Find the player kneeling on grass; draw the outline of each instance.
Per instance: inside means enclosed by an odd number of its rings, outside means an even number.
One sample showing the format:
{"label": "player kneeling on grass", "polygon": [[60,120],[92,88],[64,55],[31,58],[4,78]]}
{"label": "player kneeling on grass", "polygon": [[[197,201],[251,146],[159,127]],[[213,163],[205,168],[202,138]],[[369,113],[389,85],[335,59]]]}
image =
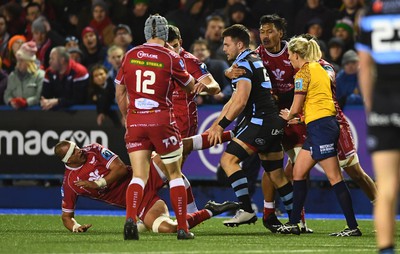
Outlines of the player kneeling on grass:
{"label": "player kneeling on grass", "polygon": [[[131,180],[132,175],[132,171],[131,167],[124,164],[117,155],[108,149],[98,144],[92,144],[79,148],[74,142],[64,140],[55,145],[55,153],[65,164],[65,171],[62,189],[62,220],[65,227],[73,232],[85,232],[93,225],[89,224],[80,225],[74,218],[74,210],[78,196],[84,196],[103,201],[122,208],[126,207],[126,190]],[[148,229],[154,232],[165,233],[173,233],[177,231],[177,223],[170,219],[167,206],[163,200],[158,196],[157,192],[168,182],[165,169],[159,156],[155,154],[152,158],[152,162],[150,166],[150,171],[149,180],[145,186],[144,197],[140,207],[138,216],[143,222],[143,229]],[[221,204],[211,201],[206,204],[204,209],[187,214],[187,222],[190,228],[212,217],[227,211],[238,209],[239,207],[238,203],[228,201]],[[192,138],[184,139],[183,144],[190,147],[194,145],[195,149],[206,148],[209,144],[200,142],[207,139],[206,134],[201,135],[197,135]],[[189,181],[183,176],[187,191],[191,193],[191,187]],[[225,134],[230,137],[229,132]]]}

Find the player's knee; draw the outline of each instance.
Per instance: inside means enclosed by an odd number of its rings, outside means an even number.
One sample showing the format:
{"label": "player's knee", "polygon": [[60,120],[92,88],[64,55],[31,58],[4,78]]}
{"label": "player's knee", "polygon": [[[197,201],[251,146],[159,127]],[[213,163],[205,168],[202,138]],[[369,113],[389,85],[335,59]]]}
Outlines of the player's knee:
{"label": "player's knee", "polygon": [[261,161],[262,167],[263,167],[265,172],[269,173],[274,171],[278,169],[282,169],[283,167],[283,157],[282,159],[274,160],[263,160]]}
{"label": "player's knee", "polygon": [[177,223],[170,218],[170,217],[166,215],[162,215],[160,216],[154,220],[152,227],[152,231],[156,233],[172,233],[176,232]]}
{"label": "player's knee", "polygon": [[346,171],[346,167],[347,168],[354,166],[359,163],[359,160],[358,155],[359,154],[355,153],[353,155],[343,160],[341,160],[339,161],[340,167],[344,168]]}
{"label": "player's knee", "polygon": [[170,153],[162,155],[160,155],[161,159],[162,160],[164,164],[170,164],[179,161],[182,157],[182,147],[180,147],[180,148]]}
{"label": "player's knee", "polygon": [[240,160],[238,161],[242,161],[245,159],[249,156],[248,152],[240,145],[234,141],[231,141],[227,147],[225,152],[231,154],[235,156]]}

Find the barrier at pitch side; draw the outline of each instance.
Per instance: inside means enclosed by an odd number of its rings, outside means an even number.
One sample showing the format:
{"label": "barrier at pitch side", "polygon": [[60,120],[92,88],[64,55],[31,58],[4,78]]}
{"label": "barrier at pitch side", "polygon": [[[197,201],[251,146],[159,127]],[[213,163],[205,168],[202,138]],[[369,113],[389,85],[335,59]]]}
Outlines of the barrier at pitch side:
{"label": "barrier at pitch side", "polygon": [[[123,127],[116,127],[110,122],[106,122],[104,126],[99,127],[96,123],[96,111],[94,106],[77,106],[65,111],[43,111],[38,107],[33,107],[26,110],[15,111],[3,106],[0,110],[0,178],[59,178],[63,174],[64,168],[62,164],[53,154],[53,147],[59,140],[66,139],[72,140],[81,146],[95,142],[102,144],[121,156],[124,162],[129,163],[123,138],[125,131]],[[192,180],[211,180],[216,179],[215,173],[220,157],[225,149],[226,143],[203,151],[195,151],[190,154],[183,168],[184,173]],[[358,149],[359,158],[362,166],[369,175],[373,177],[370,157],[365,148],[366,136],[365,114],[362,108],[350,108],[344,112],[349,120]],[[222,106],[201,106],[198,111],[199,115],[199,134],[210,127],[212,123],[218,116]],[[325,179],[324,175],[318,167],[311,172],[311,179]]]}

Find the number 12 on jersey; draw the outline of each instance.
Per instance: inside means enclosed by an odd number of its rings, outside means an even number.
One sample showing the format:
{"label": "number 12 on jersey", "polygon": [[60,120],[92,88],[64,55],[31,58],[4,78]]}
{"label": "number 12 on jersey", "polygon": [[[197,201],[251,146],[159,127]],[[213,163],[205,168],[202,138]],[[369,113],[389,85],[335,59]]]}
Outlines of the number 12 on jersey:
{"label": "number 12 on jersey", "polygon": [[136,70],[135,75],[136,73],[136,91],[139,93],[151,94],[155,94],[155,90],[148,87],[152,85],[155,83],[156,76],[154,72],[152,71],[147,70],[143,72],[142,70]]}

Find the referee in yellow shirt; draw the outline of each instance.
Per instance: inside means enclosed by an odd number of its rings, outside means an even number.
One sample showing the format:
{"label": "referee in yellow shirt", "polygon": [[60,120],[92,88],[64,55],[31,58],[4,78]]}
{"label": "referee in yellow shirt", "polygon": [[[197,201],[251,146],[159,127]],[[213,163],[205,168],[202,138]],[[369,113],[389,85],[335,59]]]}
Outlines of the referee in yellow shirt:
{"label": "referee in yellow shirt", "polygon": [[330,234],[332,236],[361,236],[362,234],[358,226],[354,213],[350,193],[344,181],[341,173],[337,156],[337,144],[340,132],[339,125],[336,119],[336,112],[332,96],[330,79],[327,73],[318,62],[313,59],[321,59],[321,52],[316,40],[308,40],[300,36],[291,39],[288,45],[289,53],[289,59],[294,68],[299,69],[295,77],[295,95],[290,109],[285,109],[281,110],[280,115],[283,119],[289,121],[298,116],[299,113],[303,113],[305,122],[307,126],[307,138],[298,156],[293,172],[293,209],[288,223],[284,224],[278,231],[284,234],[300,234],[300,230],[298,226],[301,216],[301,211],[304,205],[307,193],[307,188],[306,177],[313,166],[317,163],[323,168],[334,190],[339,202],[345,216],[348,227],[339,232]]}

